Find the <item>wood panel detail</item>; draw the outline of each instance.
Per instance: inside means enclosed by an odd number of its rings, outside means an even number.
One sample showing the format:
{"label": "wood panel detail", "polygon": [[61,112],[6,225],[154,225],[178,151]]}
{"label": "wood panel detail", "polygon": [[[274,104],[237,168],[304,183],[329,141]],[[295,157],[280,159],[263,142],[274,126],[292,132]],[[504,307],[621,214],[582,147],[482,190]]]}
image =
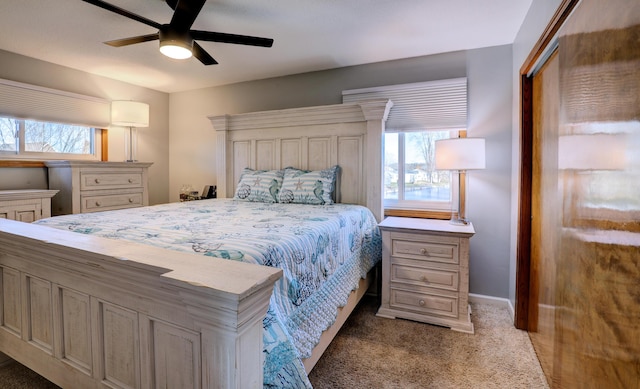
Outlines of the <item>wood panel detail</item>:
{"label": "wood panel detail", "polygon": [[331,138],[319,137],[308,138],[307,170],[321,170],[330,167],[332,162],[331,153],[332,142]]}
{"label": "wood panel detail", "polygon": [[362,170],[364,168],[362,164],[363,159],[363,141],[362,137],[340,137],[337,143],[338,148],[337,153],[337,163],[340,167],[339,181],[337,185],[339,189],[337,192],[337,201],[341,202],[342,198],[351,199],[358,203],[362,203],[366,200],[360,197],[364,190],[363,186],[362,177],[364,177]]}
{"label": "wood panel detail", "polygon": [[65,361],[76,368],[91,375],[92,369],[91,334],[91,321],[90,296],[86,294],[80,293],[67,288],[59,288],[58,293],[62,340],[61,343],[60,357]]}
{"label": "wood panel detail", "polygon": [[280,164],[281,168],[291,167],[302,166],[302,147],[303,139],[281,139]]}
{"label": "wood panel detail", "polygon": [[25,311],[25,322],[27,326],[26,331],[27,340],[33,343],[44,350],[48,353],[53,354],[53,318],[52,295],[52,287],[50,282],[30,276],[26,276],[24,281],[25,289],[25,295],[28,303],[24,305]]}
{"label": "wood panel detail", "polygon": [[[155,387],[164,388],[187,388],[200,389],[200,369],[199,365],[200,355],[200,339],[197,333],[188,331],[157,321],[153,323],[153,342],[154,358],[155,364],[154,369]],[[174,369],[175,366],[182,366],[179,370]]]}
{"label": "wood panel detail", "polygon": [[20,273],[13,269],[6,267],[1,267],[2,276],[1,278],[3,295],[2,302],[2,320],[1,322],[2,328],[19,337],[22,333],[21,302],[20,277]]}
{"label": "wood panel detail", "polygon": [[101,343],[99,349],[101,354],[100,375],[105,381],[117,387],[128,388],[135,388],[140,387],[140,379],[138,321],[136,312],[105,302],[99,302],[100,318],[99,322]]}
{"label": "wood panel detail", "polygon": [[276,165],[277,161],[276,156],[276,140],[260,140],[256,142],[256,162],[253,164],[257,170],[267,170],[274,169]]}

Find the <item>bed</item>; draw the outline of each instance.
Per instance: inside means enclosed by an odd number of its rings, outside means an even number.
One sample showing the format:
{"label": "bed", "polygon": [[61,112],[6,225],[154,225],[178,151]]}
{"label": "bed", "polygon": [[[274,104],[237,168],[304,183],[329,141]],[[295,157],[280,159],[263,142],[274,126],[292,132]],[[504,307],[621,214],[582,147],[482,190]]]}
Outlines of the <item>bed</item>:
{"label": "bed", "polygon": [[[48,219],[37,225],[0,220],[0,305],[0,350],[65,388],[134,387],[250,388],[309,385],[306,376],[370,283],[374,254],[366,266],[330,255],[334,262],[311,261],[312,273],[265,265],[283,261],[283,254],[265,242],[288,242],[287,233],[309,229],[303,222],[366,226],[361,232],[346,232],[349,248],[364,252],[376,246],[375,228],[366,230],[382,218],[381,183],[381,144],[385,118],[392,104],[388,100],[210,117],[215,133],[219,200],[204,200],[97,214],[85,214]],[[257,171],[284,170],[288,165],[315,172],[339,165],[333,198],[337,205],[288,204],[239,201],[236,187],[247,167]],[[248,217],[231,216],[235,207],[258,218],[249,222],[265,241],[247,245],[248,240],[225,228],[216,231],[204,215],[215,214],[214,219],[231,221]],[[318,292],[342,307],[332,312],[320,309],[322,320],[310,315],[304,305],[318,297]],[[315,231],[314,250],[332,253],[344,246]],[[332,271],[340,272],[339,261],[350,264],[346,284],[332,284]],[[168,231],[176,212],[188,221],[179,225],[185,228]],[[221,234],[234,235],[235,248],[217,240]],[[166,223],[161,235],[155,222],[165,217]],[[261,245],[267,248],[268,255],[252,250]],[[287,315],[294,311],[300,313],[292,319]],[[246,232],[250,226],[236,226]]]}

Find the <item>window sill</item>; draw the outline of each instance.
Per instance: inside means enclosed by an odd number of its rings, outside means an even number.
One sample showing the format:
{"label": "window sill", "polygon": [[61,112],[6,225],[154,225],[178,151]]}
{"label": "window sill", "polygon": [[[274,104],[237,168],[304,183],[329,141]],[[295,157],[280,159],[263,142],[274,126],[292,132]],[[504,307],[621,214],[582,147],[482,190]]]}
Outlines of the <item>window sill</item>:
{"label": "window sill", "polygon": [[44,161],[16,160],[0,160],[0,168],[44,168],[45,166]]}
{"label": "window sill", "polygon": [[410,217],[417,218],[434,219],[447,220],[451,219],[451,212],[439,211],[419,210],[397,209],[384,209],[384,215],[387,216]]}

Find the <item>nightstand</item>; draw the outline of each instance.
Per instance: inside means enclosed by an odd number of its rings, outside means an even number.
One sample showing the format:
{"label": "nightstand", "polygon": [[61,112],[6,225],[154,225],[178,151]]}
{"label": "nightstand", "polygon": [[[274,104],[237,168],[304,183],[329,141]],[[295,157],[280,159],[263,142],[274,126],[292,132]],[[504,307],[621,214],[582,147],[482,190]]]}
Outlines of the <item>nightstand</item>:
{"label": "nightstand", "polygon": [[470,333],[474,333],[474,327],[470,317],[471,312],[468,301],[469,279],[469,240],[476,232],[471,224],[464,226],[451,225],[449,221],[411,218],[388,217],[379,224],[383,242],[382,277],[382,303],[376,315],[392,319],[401,318],[449,327],[453,330]]}
{"label": "nightstand", "polygon": [[51,217],[51,198],[59,192],[56,190],[49,190],[29,189],[27,190],[4,190],[0,191],[0,218],[8,219],[26,222],[32,222],[39,219]]}
{"label": "nightstand", "polygon": [[44,163],[48,167],[49,188],[61,191],[52,201],[52,212],[53,216],[68,214],[87,213],[101,211],[139,207],[148,205],[148,169],[153,163],[133,162],[68,161],[48,161]]}

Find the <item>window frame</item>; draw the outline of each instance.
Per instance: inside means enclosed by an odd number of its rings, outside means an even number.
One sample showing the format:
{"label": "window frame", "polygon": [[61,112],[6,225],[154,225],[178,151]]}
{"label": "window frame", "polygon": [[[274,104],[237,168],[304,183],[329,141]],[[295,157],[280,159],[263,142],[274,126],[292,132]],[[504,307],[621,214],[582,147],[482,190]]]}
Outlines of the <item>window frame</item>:
{"label": "window frame", "polygon": [[[445,220],[453,217],[457,217],[458,211],[458,203],[457,199],[460,191],[458,172],[449,171],[451,188],[451,198],[449,202],[443,203],[431,201],[425,201],[405,200],[401,202],[396,206],[391,204],[382,196],[385,216],[414,217],[419,218],[441,219]],[[387,129],[386,133],[395,133],[399,134],[398,145],[398,165],[403,167],[398,172],[399,180],[403,175],[405,162],[404,159],[404,135],[410,132],[423,132],[421,131],[404,131],[400,130],[396,131]],[[466,128],[464,129],[445,129],[437,130],[431,129],[422,131],[450,131],[450,138],[466,137]],[[385,143],[383,140],[383,166],[385,166]],[[463,185],[461,194],[464,195],[465,189]],[[422,206],[415,206],[420,202]]]}
{"label": "window frame", "polygon": [[108,147],[107,136],[107,130],[85,125],[77,125],[93,129],[93,154],[58,153],[27,151],[25,149],[25,122],[31,120],[47,123],[64,124],[68,123],[54,122],[50,121],[19,118],[6,115],[2,115],[0,118],[6,118],[18,121],[18,150],[0,150],[0,159],[21,161],[25,160],[32,161],[61,160],[75,160],[98,161],[102,161],[106,160]]}

